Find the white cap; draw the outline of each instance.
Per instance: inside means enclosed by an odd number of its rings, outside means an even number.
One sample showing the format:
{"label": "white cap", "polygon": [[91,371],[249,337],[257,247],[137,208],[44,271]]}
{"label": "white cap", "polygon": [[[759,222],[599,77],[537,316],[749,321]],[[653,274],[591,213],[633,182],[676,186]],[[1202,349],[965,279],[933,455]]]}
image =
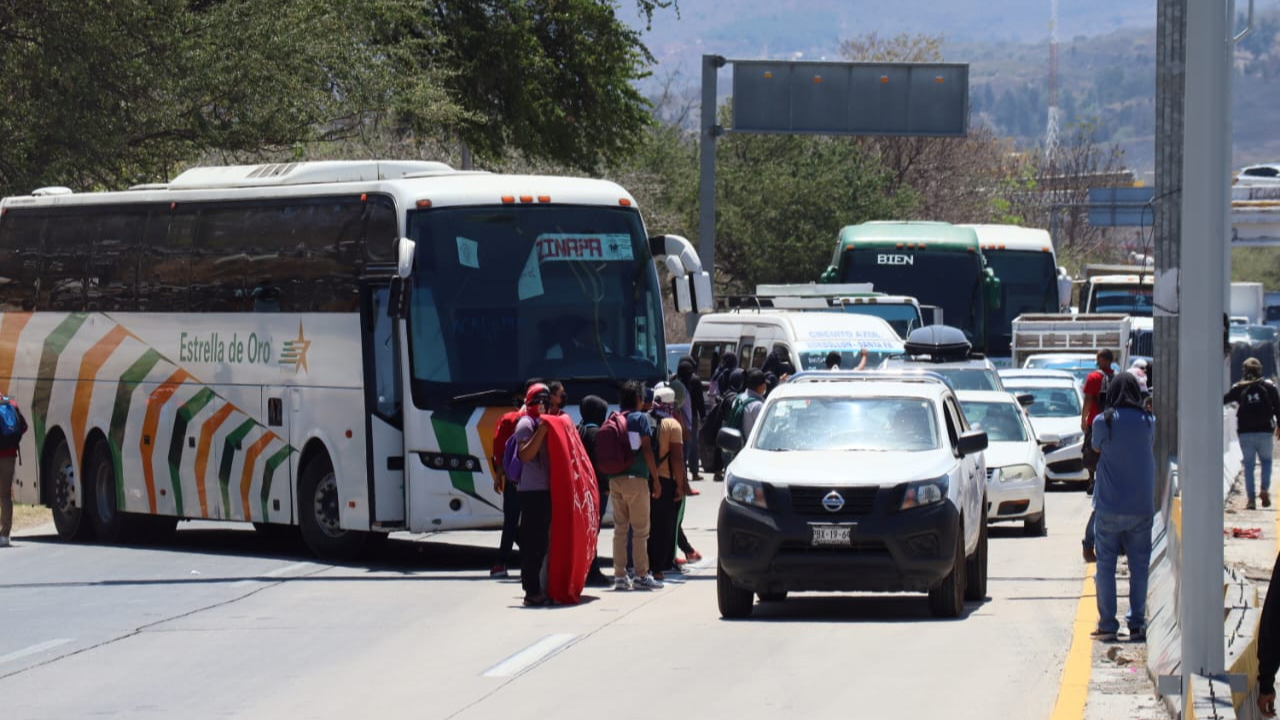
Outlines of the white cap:
{"label": "white cap", "polygon": [[664,385],[655,389],[653,399],[655,403],[668,406],[675,404],[675,390],[669,386]]}
{"label": "white cap", "polygon": [[1142,358],[1136,358],[1133,362],[1131,367],[1140,368],[1144,369],[1148,367],[1148,364],[1146,360]]}

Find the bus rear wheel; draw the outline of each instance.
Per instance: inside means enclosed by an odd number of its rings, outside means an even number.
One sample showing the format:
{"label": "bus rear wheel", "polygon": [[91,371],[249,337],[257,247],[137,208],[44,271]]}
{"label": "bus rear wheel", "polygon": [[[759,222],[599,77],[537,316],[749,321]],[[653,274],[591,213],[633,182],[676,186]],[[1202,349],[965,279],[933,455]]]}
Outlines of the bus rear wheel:
{"label": "bus rear wheel", "polygon": [[91,490],[92,501],[85,506],[89,509],[94,532],[98,540],[107,543],[116,543],[132,539],[131,534],[133,527],[132,518],[120,510],[117,492],[115,469],[110,450],[106,442],[100,440],[94,444],[91,450],[87,453],[88,461],[85,466],[87,487]]}
{"label": "bus rear wheel", "polygon": [[366,533],[343,529],[340,525],[340,501],[335,473],[328,457],[316,457],[307,462],[300,475],[299,490],[300,527],[303,540],[311,551],[321,558],[336,561],[345,561],[356,557],[362,550],[367,539]]}
{"label": "bus rear wheel", "polygon": [[83,541],[92,538],[92,528],[88,515],[83,509],[91,503],[91,495],[88,487],[81,482],[79,503],[75,497],[75,489],[80,482],[71,458],[70,449],[64,438],[59,435],[46,457],[44,469],[45,496],[52,511],[53,521],[60,538],[67,541]]}

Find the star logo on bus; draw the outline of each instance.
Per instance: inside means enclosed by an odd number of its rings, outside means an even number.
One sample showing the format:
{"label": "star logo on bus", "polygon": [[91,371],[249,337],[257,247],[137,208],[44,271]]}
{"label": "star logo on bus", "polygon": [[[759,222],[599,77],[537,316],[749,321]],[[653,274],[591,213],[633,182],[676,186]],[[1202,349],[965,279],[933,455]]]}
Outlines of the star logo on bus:
{"label": "star logo on bus", "polygon": [[305,372],[309,372],[307,361],[307,355],[311,342],[305,338],[301,321],[300,320],[297,338],[284,341],[280,359],[280,365],[294,365],[296,374],[299,369]]}

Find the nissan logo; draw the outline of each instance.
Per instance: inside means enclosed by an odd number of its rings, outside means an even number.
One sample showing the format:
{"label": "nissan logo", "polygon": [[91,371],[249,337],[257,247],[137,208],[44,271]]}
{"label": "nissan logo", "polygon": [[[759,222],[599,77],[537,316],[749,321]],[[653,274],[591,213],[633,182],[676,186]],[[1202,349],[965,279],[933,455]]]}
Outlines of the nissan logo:
{"label": "nissan logo", "polygon": [[834,513],[839,511],[845,506],[845,499],[837,492],[833,490],[823,497],[822,502],[823,507],[830,512]]}

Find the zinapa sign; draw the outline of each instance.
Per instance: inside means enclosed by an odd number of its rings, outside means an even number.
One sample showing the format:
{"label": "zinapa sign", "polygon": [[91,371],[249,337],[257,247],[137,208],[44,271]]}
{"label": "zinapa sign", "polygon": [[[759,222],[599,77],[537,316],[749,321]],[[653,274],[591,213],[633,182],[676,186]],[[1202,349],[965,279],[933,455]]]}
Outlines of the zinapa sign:
{"label": "zinapa sign", "polygon": [[229,338],[217,331],[207,334],[181,332],[179,340],[179,362],[190,363],[221,363],[266,365],[275,362],[281,365],[292,365],[297,370],[307,371],[307,355],[311,342],[305,338],[301,322],[299,322],[298,337],[281,342],[282,347],[277,354],[271,337],[252,332],[246,337],[234,332]]}

